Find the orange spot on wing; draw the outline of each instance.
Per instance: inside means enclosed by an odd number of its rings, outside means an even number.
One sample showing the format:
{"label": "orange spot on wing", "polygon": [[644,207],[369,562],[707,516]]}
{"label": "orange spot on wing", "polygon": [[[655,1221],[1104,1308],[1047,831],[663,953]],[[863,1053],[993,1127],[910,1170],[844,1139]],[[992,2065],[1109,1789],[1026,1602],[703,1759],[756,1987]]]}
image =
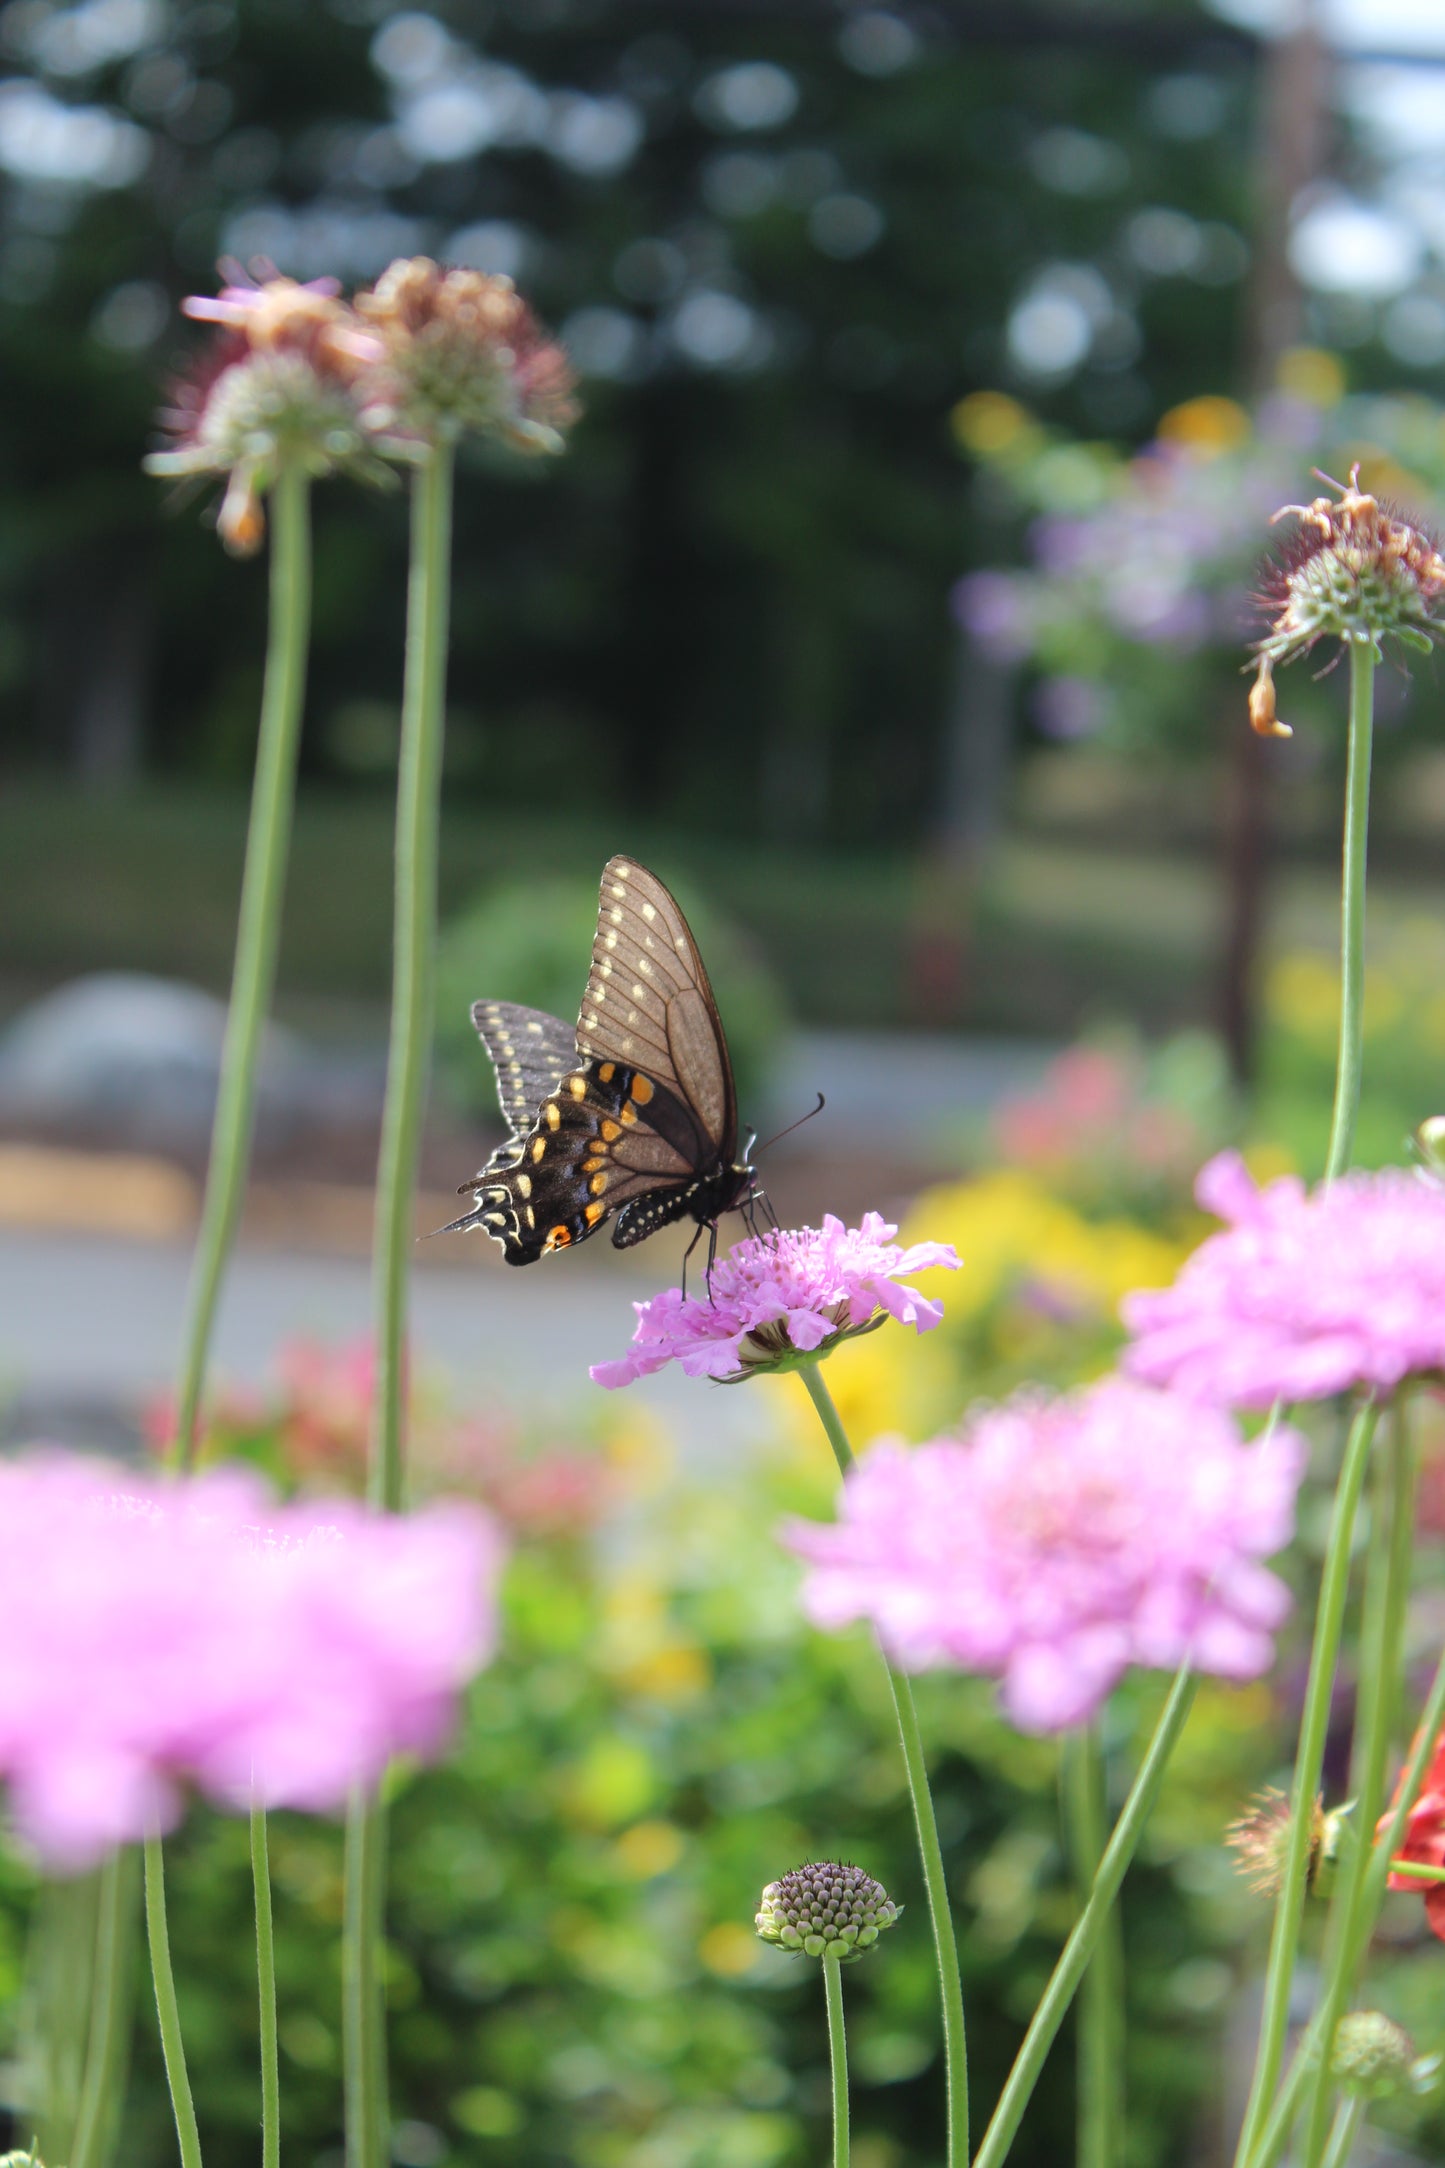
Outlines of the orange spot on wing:
{"label": "orange spot on wing", "polygon": [[620,1111],[620,1120],[625,1125],[630,1126],[636,1123],[638,1117],[636,1108],[630,1104],[624,1106]]}
{"label": "orange spot on wing", "polygon": [[595,1226],[606,1210],[605,1206],[599,1202],[593,1202],[586,1207],[584,1215],[589,1225]]}
{"label": "orange spot on wing", "polygon": [[600,1065],[598,1072],[599,1082],[610,1083],[614,1077],[616,1065],[609,1061]]}
{"label": "orange spot on wing", "polygon": [[655,1087],[652,1081],[644,1075],[638,1074],[633,1077],[629,1097],[639,1105],[646,1105],[654,1097]]}
{"label": "orange spot on wing", "polygon": [[603,1143],[614,1143],[621,1134],[621,1127],[618,1122],[609,1118],[604,1118],[599,1126],[599,1133]]}
{"label": "orange spot on wing", "polygon": [[543,1245],[544,1253],[571,1245],[573,1238],[571,1230],[562,1223],[550,1228]]}

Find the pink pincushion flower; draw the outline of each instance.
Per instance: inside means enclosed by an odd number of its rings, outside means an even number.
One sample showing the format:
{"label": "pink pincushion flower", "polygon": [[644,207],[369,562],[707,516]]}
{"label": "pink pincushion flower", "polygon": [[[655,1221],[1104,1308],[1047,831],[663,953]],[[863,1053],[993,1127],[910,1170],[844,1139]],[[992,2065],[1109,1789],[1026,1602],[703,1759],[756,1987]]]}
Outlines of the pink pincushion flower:
{"label": "pink pincushion flower", "polygon": [[1282,1427],[1250,1446],[1223,1411],[1114,1377],[1064,1399],[1023,1395],[978,1417],[961,1437],[909,1450],[885,1440],[844,1481],[839,1521],[831,1525],[792,1521],[784,1539],[809,1565],[803,1604],[814,1624],[830,1629],[867,1617],[890,1657],[910,1672],[946,1665],[999,1678],[1008,1718],[1024,1731],[1053,1731],[1089,1719],[1129,1665],[1173,1669],[1189,1656],[1201,1669],[1233,1679],[1257,1677],[1273,1660],[1272,1633],[1290,1608],[1286,1587],[1259,1563],[1288,1541],[1306,1450],[1297,1434]]}
{"label": "pink pincushion flower", "polygon": [[489,1521],[473,1508],[439,1505],[413,1517],[376,1517],[349,1503],[274,1508],[259,1483],[227,1470],[137,1496],[118,1490],[119,1471],[56,1456],[0,1467],[0,1516],[12,1553],[40,1571],[40,1596],[17,1608],[0,1673],[0,1773],[8,1780],[13,1818],[53,1866],[84,1866],[113,1844],[174,1823],[187,1783],[229,1806],[245,1806],[254,1793],[267,1803],[322,1810],[341,1805],[353,1784],[373,1782],[395,1752],[434,1752],[447,1732],[460,1686],[492,1653],[500,1545]]}
{"label": "pink pincushion flower", "polygon": [[942,1321],[942,1305],[899,1283],[902,1275],[930,1268],[958,1269],[960,1261],[952,1245],[926,1242],[903,1249],[892,1243],[897,1228],[869,1212],[856,1230],[825,1214],[822,1229],[777,1230],[739,1242],[712,1270],[710,1288],[700,1297],[686,1297],[676,1287],[634,1307],[639,1318],[631,1349],[621,1359],[592,1366],[592,1380],[609,1389],[624,1386],[677,1360],[686,1374],[731,1381],[764,1369],[784,1368],[844,1337],[867,1329],[887,1315],[924,1332]]}
{"label": "pink pincushion flower", "polygon": [[1124,1364],[1133,1375],[1225,1403],[1262,1409],[1278,1398],[1310,1401],[1358,1387],[1388,1392],[1408,1376],[1445,1371],[1445,1190],[1398,1169],[1349,1175],[1311,1194],[1293,1177],[1258,1190],[1237,1154],[1225,1153],[1205,1165],[1195,1189],[1201,1205],[1232,1224],[1203,1242],[1168,1289],[1134,1293],[1123,1304],[1124,1319],[1135,1339]]}

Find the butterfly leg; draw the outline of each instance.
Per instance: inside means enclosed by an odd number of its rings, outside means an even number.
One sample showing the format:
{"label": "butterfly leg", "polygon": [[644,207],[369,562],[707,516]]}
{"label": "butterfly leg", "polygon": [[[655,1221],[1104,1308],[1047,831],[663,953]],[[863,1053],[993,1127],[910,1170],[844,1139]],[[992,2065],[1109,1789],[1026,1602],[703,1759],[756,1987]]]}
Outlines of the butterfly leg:
{"label": "butterfly leg", "polygon": [[[704,1223],[700,1221],[684,1255],[682,1264],[681,1291],[684,1300],[686,1300],[687,1264],[704,1231]],[[710,1253],[708,1267],[709,1274],[711,1269],[711,1255]]]}
{"label": "butterfly leg", "polygon": [[705,1271],[705,1281],[709,1303],[711,1303],[711,1275],[716,1257],[718,1238],[717,1221],[708,1222],[709,1241],[707,1265]]}
{"label": "butterfly leg", "polygon": [[780,1231],[780,1222],[766,1190],[760,1187],[751,1191],[743,1209],[750,1232],[757,1237],[757,1217],[761,1217],[765,1228],[775,1232]]}

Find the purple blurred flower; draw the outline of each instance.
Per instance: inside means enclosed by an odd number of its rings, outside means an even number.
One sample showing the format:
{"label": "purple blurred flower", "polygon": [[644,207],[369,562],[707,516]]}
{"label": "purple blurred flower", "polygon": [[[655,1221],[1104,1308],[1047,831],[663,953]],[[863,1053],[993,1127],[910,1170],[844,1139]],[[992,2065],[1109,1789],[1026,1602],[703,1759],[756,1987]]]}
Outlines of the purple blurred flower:
{"label": "purple blurred flower", "polygon": [[1075,676],[1045,678],[1034,689],[1032,707],[1036,723],[1045,736],[1062,741],[1081,740],[1097,733],[1109,717],[1109,701],[1104,689],[1095,681]]}
{"label": "purple blurred flower", "polygon": [[1124,1359],[1132,1375],[1237,1406],[1265,1408],[1277,1398],[1309,1401],[1359,1387],[1388,1392],[1410,1375],[1445,1371],[1445,1190],[1397,1169],[1350,1175],[1310,1195],[1296,1178],[1285,1178],[1259,1191],[1236,1153],[1224,1153],[1204,1167],[1195,1189],[1200,1205],[1232,1225],[1208,1238],[1185,1264],[1172,1287],[1127,1296],[1122,1312],[1135,1341]]}
{"label": "purple blurred flower", "polygon": [[981,571],[961,578],[951,591],[951,606],[956,620],[990,658],[1001,664],[1023,660],[1032,650],[1033,640],[1025,602],[1026,580],[1019,576],[997,571]]}
{"label": "purple blurred flower", "polygon": [[927,1242],[902,1249],[892,1242],[897,1227],[868,1212],[858,1229],[847,1228],[834,1215],[825,1215],[822,1229],[778,1230],[743,1240],[714,1265],[707,1294],[688,1298],[676,1287],[634,1307],[639,1319],[631,1349],[621,1359],[592,1366],[591,1379],[608,1389],[624,1386],[677,1360],[686,1374],[734,1381],[762,1370],[786,1367],[890,1316],[923,1332],[941,1322],[942,1305],[899,1283],[901,1275],[932,1268],[959,1269],[960,1260],[951,1245]]}
{"label": "purple blurred flower", "polygon": [[1272,1633],[1290,1609],[1287,1589],[1259,1563],[1289,1540],[1306,1450],[1297,1434],[1282,1427],[1248,1445],[1223,1411],[1114,1377],[1064,1399],[1023,1395],[977,1418],[959,1441],[944,1440],[911,1450],[887,1441],[876,1446],[845,1479],[837,1524],[791,1522],[784,1539],[810,1566],[802,1600],[810,1620],[827,1630],[868,1618],[890,1657],[908,1671],[948,1666],[999,1678],[1006,1715],[1023,1731],[1055,1731],[1090,1718],[1130,1665],[1173,1669],[1188,1656],[1200,1669],[1232,1679],[1255,1678],[1273,1661]]}
{"label": "purple blurred flower", "polygon": [[0,1679],[0,1762],[15,1822],[53,1867],[81,1868],[113,1845],[174,1824],[187,1783],[236,1808],[252,1799],[318,1811],[342,1805],[352,1785],[372,1783],[396,1752],[434,1753],[450,1726],[459,1687],[490,1655],[495,1635],[494,1582],[502,1548],[489,1521],[471,1506],[435,1506],[411,1518],[374,1516],[347,1502],[275,1508],[252,1479],[224,1470],[144,1495],[124,1492],[120,1471],[55,1455],[0,1467],[0,1515],[13,1556],[37,1564],[41,1599],[15,1604]]}

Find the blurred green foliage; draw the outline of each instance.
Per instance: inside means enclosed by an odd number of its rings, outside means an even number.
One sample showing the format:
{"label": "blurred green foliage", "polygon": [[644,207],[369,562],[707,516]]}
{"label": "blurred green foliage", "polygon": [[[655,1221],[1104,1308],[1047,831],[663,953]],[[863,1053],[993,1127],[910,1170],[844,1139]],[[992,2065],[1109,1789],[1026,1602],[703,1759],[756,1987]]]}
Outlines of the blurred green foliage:
{"label": "blurred green foliage", "polygon": [[[187,344],[171,312],[227,251],[354,283],[415,247],[512,271],[577,352],[588,415],[555,472],[498,461],[459,491],[452,679],[454,786],[533,808],[638,808],[697,830],[893,841],[936,824],[953,645],[946,595],[960,567],[999,555],[999,518],[971,494],[946,429],[956,399],[1010,374],[1009,318],[1051,276],[1085,294],[1094,329],[1076,365],[1040,382],[1042,409],[1068,430],[1136,438],[1165,406],[1234,374],[1250,222],[1255,41],[1194,5],[1061,12],[1038,20],[740,8],[639,9],[629,0],[440,0],[430,13],[368,1],[211,0],[178,10],[10,7],[0,43],[20,107],[48,130],[57,171],[27,170],[17,142],[0,214],[0,359],[9,392],[0,426],[0,738],[8,763],[69,761],[100,775],[132,762],[240,778],[249,765],[264,592],[262,568],[229,565],[137,470],[162,378]],[[315,645],[305,759],[311,773],[376,774],[375,703],[399,677],[405,509],[335,489],[319,495]],[[1139,268],[1136,223],[1160,210],[1192,241],[1175,270]],[[91,114],[91,171],[64,173],[74,112]]]}

